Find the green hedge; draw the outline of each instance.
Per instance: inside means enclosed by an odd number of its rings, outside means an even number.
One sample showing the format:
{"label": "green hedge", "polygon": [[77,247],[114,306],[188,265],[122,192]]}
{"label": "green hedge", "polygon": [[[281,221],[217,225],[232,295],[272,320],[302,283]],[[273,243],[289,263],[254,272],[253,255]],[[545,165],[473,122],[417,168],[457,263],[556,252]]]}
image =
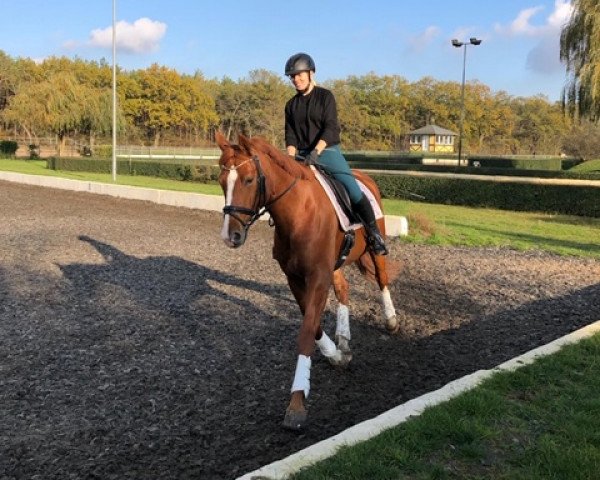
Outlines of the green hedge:
{"label": "green hedge", "polygon": [[[512,182],[499,182],[454,178],[448,178],[377,173],[371,175],[378,184],[384,198],[402,198],[415,200],[414,194],[424,197],[422,201],[430,203],[494,208],[519,211],[536,211],[592,217],[600,217],[600,187],[528,184]],[[116,171],[120,174],[142,175],[208,183],[218,180],[219,166],[209,165],[162,163],[157,162],[118,160]],[[48,162],[48,168],[59,170],[111,173],[112,164],[111,159],[50,158]],[[459,167],[452,167],[450,171],[455,170],[462,173],[472,169],[477,174],[490,169]],[[580,178],[592,177],[597,179],[599,175],[581,174]],[[501,169],[504,176],[511,170]],[[566,174],[568,172],[553,172],[555,177],[558,173]],[[551,172],[539,171],[546,174]]]}
{"label": "green hedge", "polygon": [[4,156],[13,157],[14,157],[18,148],[18,143],[15,141],[3,140],[1,141],[0,142],[0,155]]}
{"label": "green hedge", "polygon": [[491,176],[514,176],[536,178],[577,179],[588,180],[600,180],[600,172],[571,171],[567,170],[540,170],[484,167],[459,167],[455,165],[418,165],[392,164],[385,162],[367,162],[353,161],[349,163],[352,168],[367,170],[411,171],[462,174],[469,174]]}
{"label": "green hedge", "polygon": [[344,152],[344,156],[349,163],[364,164],[378,164],[391,166],[402,165],[416,165],[421,164],[424,157],[423,153],[394,153],[386,154],[385,152],[377,153],[366,153]]}
{"label": "green hedge", "polygon": [[[117,162],[117,174],[149,176],[187,181],[195,181],[207,183],[215,182],[218,180],[219,168],[212,165],[171,163],[144,161],[137,161],[123,160],[119,159]],[[112,160],[108,159],[86,158],[76,158],[50,158],[47,162],[49,169],[57,170],[76,171],[81,171],[99,173],[112,173]]]}
{"label": "green hedge", "polygon": [[469,166],[473,166],[474,162],[478,162],[481,167],[502,168],[508,168],[524,170],[534,170],[538,171],[547,170],[559,171],[563,169],[563,159],[559,157],[535,158],[496,157],[480,156],[473,156],[469,155],[468,161]]}
{"label": "green hedge", "polygon": [[397,198],[414,199],[413,193],[424,197],[421,201],[431,203],[493,208],[517,211],[535,211],[591,217],[600,217],[600,187],[532,184],[487,181],[452,178],[419,177],[399,175],[372,174],[378,185],[384,198]]}

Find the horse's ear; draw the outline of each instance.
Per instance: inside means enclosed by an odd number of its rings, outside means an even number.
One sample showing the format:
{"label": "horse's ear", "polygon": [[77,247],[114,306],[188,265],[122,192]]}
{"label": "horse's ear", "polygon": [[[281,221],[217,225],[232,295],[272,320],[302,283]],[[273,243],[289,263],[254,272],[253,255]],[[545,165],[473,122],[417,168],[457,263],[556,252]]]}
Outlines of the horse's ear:
{"label": "horse's ear", "polygon": [[215,134],[215,138],[216,142],[221,150],[223,151],[232,147],[226,138],[220,131],[216,131]]}
{"label": "horse's ear", "polygon": [[239,145],[242,149],[243,152],[250,156],[252,155],[252,144],[251,139],[239,133],[238,137],[238,141]]}

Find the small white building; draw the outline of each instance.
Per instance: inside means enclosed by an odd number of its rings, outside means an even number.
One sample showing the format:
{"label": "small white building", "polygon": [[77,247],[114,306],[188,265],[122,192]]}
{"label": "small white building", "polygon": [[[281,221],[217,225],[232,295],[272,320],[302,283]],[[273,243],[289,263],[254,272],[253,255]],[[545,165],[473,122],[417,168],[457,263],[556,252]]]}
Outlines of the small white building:
{"label": "small white building", "polygon": [[457,133],[433,124],[431,124],[409,132],[409,151],[414,152],[454,153],[455,140]]}

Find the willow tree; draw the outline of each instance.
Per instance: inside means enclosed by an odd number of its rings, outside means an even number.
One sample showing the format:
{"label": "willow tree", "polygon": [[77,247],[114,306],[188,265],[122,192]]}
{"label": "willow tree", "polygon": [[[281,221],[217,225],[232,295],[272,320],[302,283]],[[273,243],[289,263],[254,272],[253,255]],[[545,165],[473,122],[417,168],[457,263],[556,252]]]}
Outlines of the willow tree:
{"label": "willow tree", "polygon": [[97,91],[79,83],[71,72],[61,72],[51,76],[42,82],[32,82],[21,85],[18,92],[10,99],[8,106],[3,113],[4,120],[20,127],[31,136],[49,133],[55,135],[57,142],[57,155],[60,156],[64,150],[67,137],[82,130],[86,124],[91,123],[96,111],[102,111],[94,106],[101,98]]}
{"label": "willow tree", "polygon": [[570,78],[563,92],[563,103],[570,114],[575,117],[587,118],[597,122],[600,118],[600,7],[597,0],[573,0],[573,13],[568,23],[563,27],[560,40],[560,58],[565,63]]}

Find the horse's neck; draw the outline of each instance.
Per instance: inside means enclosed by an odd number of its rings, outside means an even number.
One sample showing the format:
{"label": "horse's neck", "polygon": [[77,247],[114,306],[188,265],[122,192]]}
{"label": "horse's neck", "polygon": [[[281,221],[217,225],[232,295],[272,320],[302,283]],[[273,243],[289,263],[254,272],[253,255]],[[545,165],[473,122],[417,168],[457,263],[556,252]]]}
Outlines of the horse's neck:
{"label": "horse's neck", "polygon": [[302,226],[305,216],[300,209],[300,205],[305,206],[306,202],[307,196],[314,198],[317,194],[318,183],[314,180],[297,178],[273,162],[269,165],[268,169],[265,173],[267,185],[268,202],[274,202],[269,207],[269,211],[277,227],[292,231]]}

